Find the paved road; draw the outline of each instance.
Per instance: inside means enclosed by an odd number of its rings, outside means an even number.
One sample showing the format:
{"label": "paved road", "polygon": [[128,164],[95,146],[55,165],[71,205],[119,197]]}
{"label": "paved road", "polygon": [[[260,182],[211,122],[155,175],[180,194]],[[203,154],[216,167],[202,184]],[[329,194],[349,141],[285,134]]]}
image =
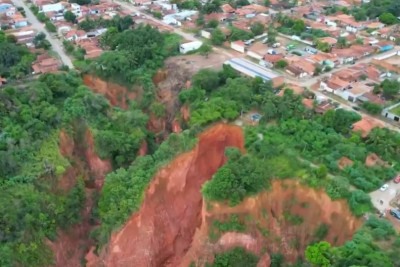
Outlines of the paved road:
{"label": "paved road", "polygon": [[26,3],[22,0],[11,0],[15,6],[19,6],[24,7],[26,15],[26,17],[31,24],[33,28],[39,32],[43,32],[46,36],[47,40],[49,41],[52,46],[52,50],[56,52],[59,56],[64,65],[68,66],[70,68],[74,68],[74,67],[71,60],[65,53],[61,41],[52,37],[42,23],[38,21],[36,17],[29,8]]}

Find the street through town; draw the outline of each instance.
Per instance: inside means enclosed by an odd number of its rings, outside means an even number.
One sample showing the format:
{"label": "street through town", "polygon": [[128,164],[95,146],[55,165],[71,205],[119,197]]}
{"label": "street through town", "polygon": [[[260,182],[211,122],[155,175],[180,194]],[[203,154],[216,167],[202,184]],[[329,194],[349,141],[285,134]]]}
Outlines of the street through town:
{"label": "street through town", "polygon": [[43,23],[40,22],[29,8],[27,4],[24,1],[20,0],[11,0],[14,5],[18,7],[18,6],[23,7],[25,11],[26,17],[33,28],[39,33],[39,32],[43,32],[46,36],[46,38],[50,43],[52,47],[52,50],[56,52],[59,56],[63,64],[69,67],[70,68],[74,68],[73,64],[71,60],[66,54],[63,48],[61,41],[51,36],[50,34],[45,27]]}

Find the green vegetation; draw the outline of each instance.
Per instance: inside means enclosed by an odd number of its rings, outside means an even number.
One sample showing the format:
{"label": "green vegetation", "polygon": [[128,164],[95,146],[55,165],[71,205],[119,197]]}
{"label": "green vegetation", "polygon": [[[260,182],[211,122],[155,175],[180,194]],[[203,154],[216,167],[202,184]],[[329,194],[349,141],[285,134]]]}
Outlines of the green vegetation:
{"label": "green vegetation", "polygon": [[242,223],[239,220],[239,219],[238,215],[234,214],[231,214],[228,221],[222,221],[222,222],[217,220],[213,221],[212,227],[211,231],[216,230],[217,230],[221,233],[234,231],[232,232],[243,232],[246,230],[246,226]]}
{"label": "green vegetation", "polygon": [[[96,140],[96,149],[105,153],[113,159],[116,167],[129,163],[135,159],[138,148],[129,143],[138,144],[148,136],[143,127],[144,123],[140,124],[141,113],[132,106],[129,110],[112,109],[104,97],[91,93],[83,84],[77,74],[71,72],[56,75],[52,74],[41,75],[39,79],[21,87],[6,87],[0,91],[0,188],[2,192],[0,208],[0,232],[6,233],[0,237],[2,244],[0,251],[0,266],[51,266],[52,256],[44,242],[45,237],[52,240],[56,237],[56,229],[60,227],[65,228],[80,221],[80,212],[85,199],[82,181],[77,183],[74,189],[68,192],[60,192],[57,186],[60,177],[72,163],[60,154],[58,139],[60,129],[64,127],[75,140],[83,140],[84,129],[91,128]],[[127,120],[134,118],[136,125],[133,132],[125,129]],[[108,139],[100,138],[99,133],[106,135]],[[140,131],[142,135],[135,135],[135,131]],[[114,157],[114,151],[118,151],[118,156]],[[122,137],[124,142],[117,141]],[[147,119],[142,116],[142,121]]]}
{"label": "green vegetation", "polygon": [[256,22],[252,24],[250,28],[251,31],[255,36],[263,34],[263,33],[265,29],[264,25],[263,24],[259,22]]}
{"label": "green vegetation", "polygon": [[35,55],[31,54],[27,48],[23,46],[16,44],[14,39],[9,36],[6,36],[5,32],[0,31],[0,77],[7,78],[15,79],[19,79],[26,75],[31,73],[31,65],[35,58]]}
{"label": "green vegetation", "polygon": [[390,112],[399,116],[400,116],[400,105],[396,107],[395,107],[390,110]]}
{"label": "green vegetation", "polygon": [[121,226],[133,212],[138,210],[143,200],[144,195],[144,191],[151,179],[159,168],[170,160],[176,155],[192,148],[197,141],[192,132],[186,131],[180,134],[171,134],[167,140],[163,142],[154,154],[149,156],[139,157],[127,168],[118,169],[107,175],[99,202],[98,213],[102,222],[101,226],[95,233],[96,237],[100,244],[104,244],[107,242],[111,232]]}
{"label": "green vegetation", "polygon": [[395,19],[400,16],[400,6],[397,1],[389,0],[383,0],[381,1],[377,0],[373,0],[368,3],[364,4],[359,8],[354,8],[352,11],[354,18],[359,21],[368,19],[367,18],[371,19],[378,18],[378,16],[382,23],[391,24],[398,22]]}
{"label": "green vegetation", "polygon": [[294,35],[301,36],[301,34],[305,32],[306,28],[305,22],[301,19],[293,19],[287,16],[279,13],[277,19],[281,26],[276,29],[280,32],[287,35]]}
{"label": "green vegetation", "polygon": [[248,252],[242,248],[238,247],[222,253],[216,255],[213,263],[211,264],[206,264],[207,267],[253,267],[257,266],[258,258],[258,257],[253,254]]}
{"label": "green vegetation", "polygon": [[[111,20],[106,20],[101,17],[101,16],[94,20],[94,19],[87,18],[83,21],[78,24],[78,27],[83,30],[88,32],[96,29],[103,28],[109,28],[113,27],[115,28],[120,32],[124,31],[128,29],[133,25],[133,21],[131,16],[127,16],[121,17],[119,15],[115,15]],[[69,20],[73,19],[73,17],[72,16],[65,13]]]}
{"label": "green vegetation", "polygon": [[170,34],[162,34],[156,29],[149,26],[139,26],[138,28],[121,32],[117,29],[107,33],[101,40],[103,46],[107,47],[112,50],[104,53],[101,56],[90,63],[89,70],[93,72],[97,75],[105,79],[115,81],[119,83],[130,85],[134,84],[143,85],[146,92],[146,96],[152,96],[152,75],[162,64],[164,60],[167,56],[178,53],[179,39],[175,38],[170,38]]}
{"label": "green vegetation", "polygon": [[[379,219],[371,215],[362,228],[354,235],[352,240],[347,242],[342,247],[331,247],[329,243],[323,241],[319,243],[313,244],[307,247],[305,254],[307,261],[317,266],[330,266],[334,267],[349,266],[374,266],[391,267],[398,263],[398,254],[400,250],[396,243],[398,239],[393,238],[395,235],[395,231],[390,223],[383,219]],[[383,250],[374,243],[385,239],[390,249]]]}
{"label": "green vegetation", "polygon": [[217,45],[222,45],[224,42],[226,38],[224,34],[221,30],[217,28],[218,29],[214,29],[211,34],[211,40],[212,44]]}
{"label": "green vegetation", "polygon": [[269,186],[269,177],[261,161],[248,155],[243,155],[236,149],[229,149],[225,152],[228,158],[228,162],[224,166],[219,169],[212,179],[204,184],[202,191],[205,198],[212,201],[217,201],[228,200],[231,205],[235,205],[241,202],[245,196],[257,193],[265,189]]}
{"label": "green vegetation", "polygon": [[367,101],[363,103],[362,103],[361,107],[367,111],[369,113],[375,115],[377,115],[381,113],[383,108],[381,107],[383,106]]}

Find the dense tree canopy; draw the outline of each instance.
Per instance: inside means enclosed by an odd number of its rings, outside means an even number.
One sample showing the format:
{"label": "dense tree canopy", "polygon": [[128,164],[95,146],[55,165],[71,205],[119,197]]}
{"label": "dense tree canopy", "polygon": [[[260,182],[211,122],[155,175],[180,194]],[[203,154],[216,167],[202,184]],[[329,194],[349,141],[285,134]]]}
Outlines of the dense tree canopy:
{"label": "dense tree canopy", "polygon": [[23,46],[16,44],[12,39],[7,37],[3,31],[0,31],[0,77],[17,79],[31,73],[31,65],[35,58],[35,55],[31,54],[27,48]]}

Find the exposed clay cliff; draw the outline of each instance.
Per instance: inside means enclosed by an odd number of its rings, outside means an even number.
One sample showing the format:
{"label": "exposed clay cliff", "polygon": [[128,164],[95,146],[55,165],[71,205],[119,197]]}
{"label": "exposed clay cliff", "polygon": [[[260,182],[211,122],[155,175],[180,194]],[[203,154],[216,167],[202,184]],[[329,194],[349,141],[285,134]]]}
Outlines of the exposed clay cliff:
{"label": "exposed clay cliff", "polygon": [[[187,266],[193,261],[197,261],[201,267],[203,263],[212,261],[215,252],[223,251],[236,246],[240,246],[260,256],[263,251],[270,253],[282,253],[288,262],[294,262],[297,258],[302,256],[308,244],[317,239],[317,230],[324,224],[328,229],[324,239],[334,245],[342,245],[345,241],[349,240],[361,224],[361,221],[352,215],[348,206],[344,200],[333,202],[325,192],[312,189],[302,185],[297,180],[272,181],[272,188],[254,197],[245,199],[242,203],[234,207],[218,204],[208,205],[208,209],[203,209],[203,221],[194,238],[194,242],[183,259],[180,266]],[[246,227],[246,233],[225,233],[215,242],[210,241],[208,236],[213,220],[226,221],[232,213],[239,216],[241,221]],[[269,257],[264,254],[264,260]],[[260,262],[259,266],[266,266]],[[294,221],[295,216],[298,222]]]}
{"label": "exposed clay cliff", "polygon": [[118,106],[124,109],[128,108],[128,100],[132,100],[138,98],[138,93],[133,91],[129,91],[126,87],[112,82],[105,81],[95,76],[91,75],[84,75],[83,80],[84,84],[88,87],[94,92],[105,96],[109,100],[110,104],[114,106]]}
{"label": "exposed clay cliff", "polygon": [[[287,261],[292,262],[303,255],[304,250],[309,243],[316,240],[316,232],[323,224],[328,230],[324,239],[335,245],[340,245],[351,238],[356,229],[360,226],[361,222],[353,217],[345,201],[332,201],[326,193],[306,187],[293,180],[273,181],[270,190],[246,199],[234,208],[219,203],[205,204],[200,191],[202,186],[225,162],[224,149],[232,145],[243,150],[244,137],[241,128],[221,124],[211,128],[200,136],[198,145],[191,151],[179,156],[165,167],[159,170],[146,192],[143,204],[140,210],[132,216],[118,232],[114,233],[108,245],[98,257],[91,251],[86,258],[90,267],[104,266],[111,267],[134,266],[176,266],[187,267],[192,261],[203,267],[208,262],[212,262],[215,254],[237,246],[242,247],[260,256],[258,267],[269,267],[271,253],[283,253]],[[215,220],[224,221],[232,214],[237,214],[246,228],[246,233],[224,233],[215,240],[210,240],[209,233]],[[296,216],[297,222],[293,221]]]}
{"label": "exposed clay cliff", "polygon": [[202,195],[200,191],[202,184],[210,178],[225,161],[224,151],[226,147],[234,146],[243,149],[244,141],[242,130],[235,126],[220,124],[212,128],[200,135],[198,145],[191,151],[181,155],[159,171],[145,194],[144,202],[140,210],[130,218],[123,228],[112,236],[109,246],[98,261],[91,261],[87,266],[106,266],[110,267],[117,266],[178,266],[186,252],[191,245],[196,228],[201,226]]}
{"label": "exposed clay cliff", "polygon": [[78,178],[82,177],[85,182],[85,203],[84,208],[81,212],[81,222],[73,226],[67,230],[59,230],[57,234],[57,240],[47,242],[54,254],[55,258],[54,266],[60,267],[69,266],[80,266],[83,258],[89,247],[93,245],[89,235],[93,226],[90,222],[92,208],[94,204],[93,201],[93,194],[101,189],[104,182],[104,177],[111,169],[111,162],[107,160],[101,160],[95,151],[93,136],[89,129],[83,130],[83,136],[73,138],[70,134],[63,130],[59,134],[59,145],[60,153],[65,157],[70,159],[71,165],[59,179],[58,188],[67,193],[76,185]]}

